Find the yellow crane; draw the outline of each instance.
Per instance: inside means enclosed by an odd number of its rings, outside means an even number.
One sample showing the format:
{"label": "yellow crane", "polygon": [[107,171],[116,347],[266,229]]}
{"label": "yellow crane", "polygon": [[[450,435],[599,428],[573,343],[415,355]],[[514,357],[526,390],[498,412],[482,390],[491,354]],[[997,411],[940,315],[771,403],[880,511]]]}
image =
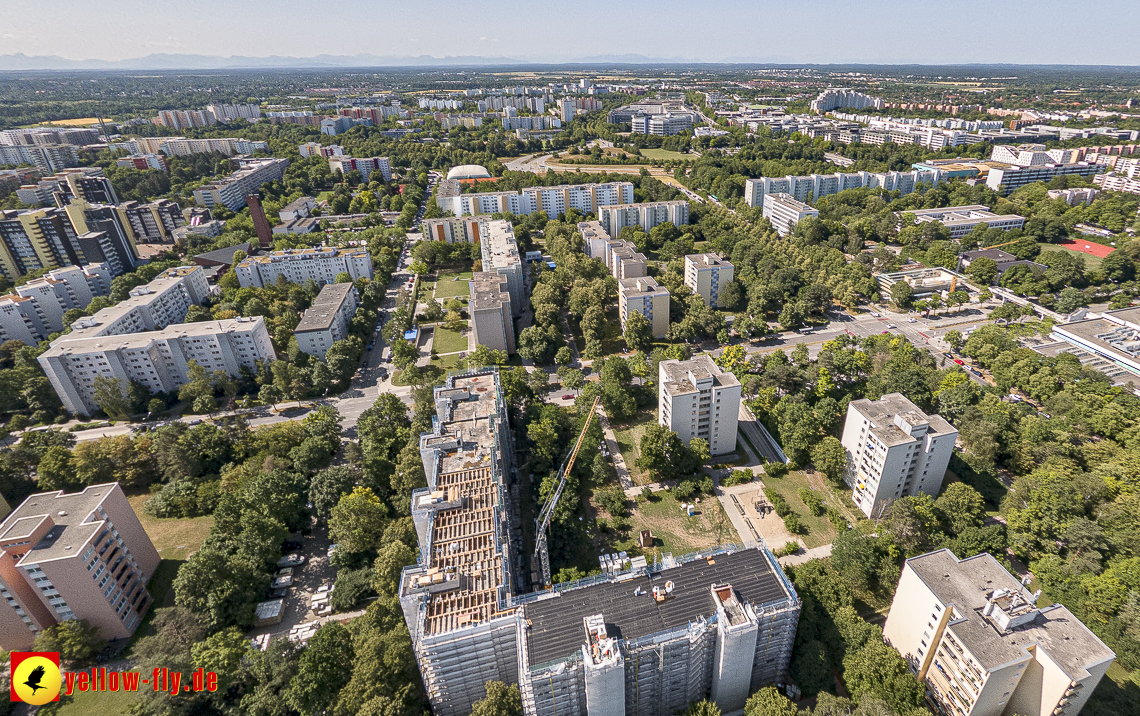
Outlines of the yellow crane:
{"label": "yellow crane", "polygon": [[535,558],[540,561],[544,589],[550,586],[552,582],[547,541],[547,534],[553,514],[555,508],[565,487],[566,478],[573,466],[580,449],[583,443],[592,420],[600,405],[600,397],[596,397],[587,414],[580,435],[572,450],[559,470],[557,487],[546,501],[540,513],[538,529],[536,535]]}

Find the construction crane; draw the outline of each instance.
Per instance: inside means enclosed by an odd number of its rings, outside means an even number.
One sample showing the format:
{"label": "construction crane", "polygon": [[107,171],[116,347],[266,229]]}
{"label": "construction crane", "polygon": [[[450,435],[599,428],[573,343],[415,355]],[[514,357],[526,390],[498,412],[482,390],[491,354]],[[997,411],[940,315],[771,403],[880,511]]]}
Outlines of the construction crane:
{"label": "construction crane", "polygon": [[543,506],[538,520],[539,524],[536,535],[535,558],[540,562],[544,589],[550,587],[552,583],[549,555],[547,541],[547,534],[554,510],[566,485],[566,478],[573,466],[579,451],[584,441],[592,419],[600,406],[600,397],[596,397],[586,416],[579,438],[558,472],[558,483],[555,490],[547,499]]}
{"label": "construction crane", "polygon": [[998,244],[990,246],[982,247],[983,250],[992,249],[1014,244],[1021,243],[1021,240],[1014,240],[1016,241],[1011,241]]}

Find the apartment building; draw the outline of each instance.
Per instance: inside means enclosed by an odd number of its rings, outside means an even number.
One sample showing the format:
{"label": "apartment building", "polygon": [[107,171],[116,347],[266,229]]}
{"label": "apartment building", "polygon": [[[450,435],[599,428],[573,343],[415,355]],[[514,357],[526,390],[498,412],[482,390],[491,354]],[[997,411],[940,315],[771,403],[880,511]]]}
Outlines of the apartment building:
{"label": "apartment building", "polygon": [[324,146],[316,142],[311,142],[299,145],[298,149],[301,156],[306,158],[311,157],[318,157],[327,158],[344,155],[344,149],[339,145],[330,145]]}
{"label": "apartment building", "polygon": [[12,129],[0,131],[0,146],[39,146],[67,144],[81,146],[98,143],[101,139],[98,131],[89,128],[35,127],[34,128]]}
{"label": "apartment building", "polygon": [[676,227],[689,223],[689,203],[682,201],[653,202],[599,207],[597,214],[601,226],[612,236],[616,236],[627,226],[637,227],[646,232],[660,224],[671,221]]}
{"label": "apartment building", "polygon": [[450,374],[443,386],[434,388],[436,411],[432,432],[420,435],[420,451],[428,486],[412,492],[411,511],[418,538],[419,560],[403,570],[398,595],[432,711],[437,716],[466,716],[474,703],[485,696],[484,684],[491,679],[514,685],[518,680],[518,614],[511,601],[519,586],[515,577],[517,557],[511,532],[510,481],[513,450],[507,409],[497,367]]}
{"label": "apartment building", "polygon": [[938,169],[915,169],[908,172],[893,171],[880,173],[862,172],[838,173],[826,175],[812,175],[776,177],[764,177],[746,180],[744,198],[749,207],[763,207],[764,197],[773,193],[785,193],[802,202],[814,201],[847,189],[858,188],[881,189],[885,191],[898,191],[902,195],[912,193],[919,184],[926,183],[936,186],[942,181],[949,179],[953,175]]}
{"label": "apartment building", "polygon": [[509,354],[514,354],[516,349],[511,298],[507,280],[501,273],[484,271],[473,274],[470,284],[471,301],[470,308],[470,325],[474,334],[475,345],[484,345],[494,350],[501,350]]}
{"label": "apartment building", "polygon": [[163,137],[145,138],[139,137],[112,144],[112,148],[125,150],[133,154],[162,153],[168,156],[185,156],[193,154],[216,153],[228,156],[241,155],[251,155],[257,151],[268,151],[268,143],[264,141],[249,140],[240,138],[217,138],[189,139],[181,137]]}
{"label": "apartment building", "polygon": [[644,255],[638,252],[633,243],[626,241],[610,241],[608,247],[606,262],[611,274],[619,281],[646,276],[648,261]]}
{"label": "apartment building", "polygon": [[117,196],[110,181],[99,167],[81,167],[83,168],[66,169],[41,179],[34,184],[20,186],[17,190],[17,198],[23,203],[32,206],[42,205],[61,206],[76,198],[92,203],[109,204],[117,203]]}
{"label": "apartment building", "polygon": [[670,136],[693,130],[693,116],[687,113],[677,114],[667,113],[665,114],[636,114],[631,117],[631,132],[635,133],[659,136]]}
{"label": "apartment building", "polygon": [[48,175],[66,168],[79,166],[78,149],[75,145],[57,145],[29,146],[0,146],[0,164],[13,165],[30,164],[35,166],[43,175]]}
{"label": "apartment building", "polygon": [[841,441],[847,453],[848,465],[845,480],[853,488],[852,500],[869,517],[880,518],[892,501],[902,497],[923,494],[936,496],[939,492],[959,432],[939,415],[927,415],[901,393],[890,393],[875,401],[863,399],[850,402]]}
{"label": "apartment building", "polygon": [[316,206],[316,202],[313,197],[303,196],[291,202],[279,210],[279,219],[283,222],[287,222],[303,218],[309,217],[312,211]]}
{"label": "apartment building", "polygon": [[356,312],[359,302],[359,295],[352,283],[325,284],[310,307],[306,310],[294,331],[300,350],[317,358],[324,359],[328,349],[337,341],[347,338],[349,325]]}
{"label": "apartment building", "polygon": [[1046,149],[1045,144],[1020,144],[1018,145],[999,145],[994,147],[991,152],[991,160],[1024,167],[1071,163],[1075,161],[1076,149]]}
{"label": "apartment building", "polygon": [[686,255],[684,259],[684,284],[690,288],[695,294],[701,296],[706,305],[714,307],[722,306],[721,290],[733,280],[734,268],[732,264],[716,255],[709,253],[700,254]]}
{"label": "apartment building", "polygon": [[87,263],[86,259],[78,245],[77,235],[66,212],[61,209],[40,209],[26,211],[0,210],[0,270],[8,279],[13,280],[34,270],[55,268],[65,265]]}
{"label": "apartment building", "polygon": [[207,106],[206,110],[211,113],[218,122],[225,122],[238,119],[246,119],[251,121],[255,121],[261,117],[261,112],[260,105],[255,103],[240,103],[238,104],[212,104]]}
{"label": "apartment building", "polygon": [[361,173],[363,181],[370,181],[371,174],[377,171],[385,182],[390,181],[392,176],[391,168],[387,157],[356,158],[338,155],[328,157],[330,171],[341,171],[343,175],[355,170]]}
{"label": "apartment building", "polygon": [[1140,178],[1130,178],[1124,175],[1112,174],[1099,174],[1093,177],[1093,183],[1102,190],[1109,191],[1119,191],[1134,194],[1140,194]]}
{"label": "apartment building", "polygon": [[597,213],[600,206],[633,203],[634,189],[631,182],[608,182],[599,184],[567,185],[551,187],[532,187],[516,191],[472,193],[468,194],[438,192],[437,203],[443,211],[450,211],[457,217],[472,215],[510,212],[517,215],[528,215],[537,211],[546,211],[551,218],[555,218],[573,208],[585,213]]}
{"label": "apartment building", "polygon": [[687,446],[693,437],[708,440],[711,454],[715,456],[733,452],[736,448],[741,388],[739,380],[731,373],[721,370],[708,354],[704,354],[687,361],[667,360],[659,364],[658,396],[659,400],[658,422],[676,433]]}
{"label": "apartment building", "polygon": [[571,584],[523,604],[518,626],[519,684],[524,713],[530,716],[662,716],[683,712],[693,702],[709,698],[725,714],[741,714],[748,695],[763,686],[785,681],[802,603],[772,554],[765,547],[743,548],[727,545],[683,558],[665,557],[663,569],[641,557],[625,562],[630,565],[586,581],[584,585]]}
{"label": "apartment building", "polygon": [[884,628],[884,638],[901,653],[926,689],[928,701],[944,716],[1000,716],[1007,713],[1029,716],[1074,716],[1080,712],[1115,659],[1115,654],[1069,610],[1060,604],[1038,606],[1039,591],[1032,593],[987,552],[960,560],[947,548],[907,559]]}
{"label": "apartment building", "polygon": [[[107,262],[116,275],[132,270],[140,264],[135,247],[135,237],[131,227],[130,216],[125,212],[120,212],[116,205],[90,204],[77,198],[62,208],[81,249],[76,254],[82,253],[85,262],[74,261],[70,263]],[[88,235],[102,232],[102,237]]]}
{"label": "apartment building", "polygon": [[[1075,188],[1071,189],[1047,190],[1047,198],[1052,200],[1061,199],[1069,206],[1083,205],[1087,206],[1091,204],[1096,195],[1100,194],[1100,190],[1089,188]],[[1093,181],[1101,177],[1105,177],[1108,175],[1097,175]],[[1140,193],[1139,189],[1138,191],[1134,193]]]}
{"label": "apartment building", "polygon": [[659,285],[655,279],[647,276],[624,278],[618,279],[619,313],[623,331],[631,313],[639,313],[647,318],[652,328],[654,338],[664,338],[669,331],[669,307],[670,295],[667,289]]}
{"label": "apartment building", "polygon": [[429,240],[443,241],[449,244],[456,243],[481,243],[481,224],[485,223],[485,219],[465,217],[448,217],[446,218],[429,219],[421,221],[421,231],[423,236]]}
{"label": "apartment building", "polygon": [[172,200],[163,200],[142,204],[136,201],[129,201],[118,205],[116,209],[123,218],[123,225],[129,229],[132,244],[147,243],[170,243],[174,241],[173,231],[186,223],[179,205]]}
{"label": "apartment building", "polygon": [[311,279],[322,285],[335,282],[337,274],[344,272],[349,274],[353,281],[363,278],[371,280],[374,274],[370,255],[366,248],[339,249],[324,246],[313,248],[272,251],[267,255],[246,258],[233,268],[242,287],[261,287],[274,284],[279,275],[284,275],[289,282],[300,284]]}
{"label": "apartment building", "polygon": [[195,202],[210,209],[216,206],[224,206],[235,212],[246,206],[246,197],[256,193],[264,183],[281,180],[289,161],[286,159],[265,159],[250,162],[227,177],[205,184],[194,191]]}
{"label": "apartment building", "polygon": [[1092,164],[1085,162],[1066,164],[1048,164],[1024,167],[1016,166],[991,168],[986,177],[986,186],[1004,195],[1008,194],[1026,185],[1037,182],[1048,182],[1057,176],[1076,175],[1087,177],[1094,177],[1105,169],[1104,165]]}
{"label": "apartment building", "polygon": [[35,637],[43,630],[72,619],[84,620],[105,639],[126,639],[133,634],[153,600],[146,587],[161,559],[117,482],[90,486],[78,493],[48,492],[31,495],[0,523],[0,593],[9,608],[0,607],[0,647],[9,650],[31,650]]}
{"label": "apartment building", "polygon": [[777,232],[781,236],[785,236],[791,233],[797,223],[805,218],[818,217],[819,212],[808,204],[798,201],[788,194],[779,193],[765,195],[762,210],[762,216],[770,221]]}
{"label": "apartment building", "polygon": [[912,216],[918,224],[938,221],[949,230],[952,239],[961,239],[980,225],[1004,231],[1023,228],[1025,218],[1015,214],[999,215],[992,212],[985,205],[964,205],[939,209],[921,209],[898,213],[900,217]]}
{"label": "apartment building", "polygon": [[511,307],[516,317],[521,315],[526,297],[522,262],[511,223],[505,220],[488,220],[483,223],[480,243],[482,264],[482,271],[497,273],[503,276],[507,284],[507,290],[511,298]]}
{"label": "apartment building", "polygon": [[203,110],[163,110],[151,121],[156,125],[176,129],[184,129],[209,126],[216,123],[216,119],[211,112]]}
{"label": "apartment building", "polygon": [[566,98],[559,101],[560,119],[563,124],[571,122],[575,115],[576,110],[574,100],[570,98]]}
{"label": "apartment building", "polygon": [[240,377],[242,368],[256,370],[258,363],[272,362],[276,357],[263,317],[173,324],[159,330],[113,335],[91,335],[93,331],[75,331],[54,341],[49,349],[37,358],[66,410],[75,415],[90,415],[99,409],[94,399],[94,382],[97,376],[118,380],[123,387],[133,380],[145,385],[152,393],[176,391],[189,380],[189,361],[194,360],[210,373],[221,370],[233,377]]}
{"label": "apartment building", "polygon": [[116,166],[124,168],[132,168],[141,171],[153,170],[164,171],[169,171],[169,169],[164,156],[156,153],[142,153],[116,159]]}
{"label": "apartment building", "polygon": [[884,101],[880,98],[867,95],[848,88],[828,88],[820,93],[810,104],[810,110],[821,114],[835,109],[844,108],[864,109],[869,108],[880,109],[884,107]]}
{"label": "apartment building", "polygon": [[47,274],[15,288],[15,293],[0,297],[0,343],[9,340],[20,340],[30,345],[35,345],[52,334],[63,330],[63,314],[68,310],[86,308],[95,296],[107,295],[110,291],[111,273],[105,264],[95,264],[84,267],[69,266],[51,271]]}

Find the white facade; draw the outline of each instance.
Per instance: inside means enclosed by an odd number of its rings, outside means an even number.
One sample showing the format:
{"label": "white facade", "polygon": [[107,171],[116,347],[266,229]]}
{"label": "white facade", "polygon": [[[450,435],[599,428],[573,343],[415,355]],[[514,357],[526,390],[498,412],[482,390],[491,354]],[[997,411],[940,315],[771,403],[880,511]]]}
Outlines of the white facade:
{"label": "white facade", "polygon": [[266,159],[250,162],[227,177],[211,182],[200,187],[193,192],[195,200],[200,205],[210,208],[221,205],[237,212],[246,205],[246,198],[251,194],[257,193],[262,184],[280,180],[289,162],[287,159]]}
{"label": "white facade", "polygon": [[721,290],[732,281],[734,273],[734,265],[714,254],[705,253],[684,256],[684,284],[690,288],[695,294],[701,296],[707,306],[718,307],[722,304]]}
{"label": "white facade", "polygon": [[275,283],[279,275],[284,275],[289,282],[299,284],[311,279],[322,285],[335,282],[337,273],[347,272],[354,281],[361,278],[372,279],[374,274],[371,259],[366,249],[339,249],[328,247],[273,251],[269,255],[246,258],[233,268],[242,287],[260,287]]}
{"label": "white facade", "polygon": [[799,221],[811,217],[818,217],[819,211],[804,203],[798,201],[787,193],[766,194],[763,201],[762,216],[770,221],[777,232],[781,236],[785,236],[791,232]]}
{"label": "white facade", "polygon": [[629,317],[632,313],[639,313],[646,317],[650,324],[654,338],[664,338],[668,332],[669,326],[670,295],[668,290],[658,284],[655,279],[647,276],[619,279],[619,315],[623,331]]}
{"label": "white facade", "polygon": [[987,173],[986,186],[1005,195],[1027,184],[1038,182],[1047,182],[1058,176],[1077,174],[1086,177],[1093,177],[1105,169],[1104,165],[1089,164],[1087,161],[1067,164],[1049,164],[1026,167],[1012,166],[1008,168],[994,167]]}
{"label": "white facade", "polygon": [[189,361],[194,360],[210,373],[221,370],[237,378],[242,366],[255,370],[258,362],[275,360],[276,356],[262,317],[170,325],[161,330],[122,335],[103,335],[88,337],[76,332],[59,338],[37,359],[66,410],[76,415],[89,415],[99,409],[94,400],[94,380],[99,377],[118,379],[124,391],[131,380],[141,383],[152,392],[172,392],[188,381]]}
{"label": "white facade", "polygon": [[456,216],[509,212],[518,215],[528,215],[537,211],[546,211],[549,217],[554,218],[572,208],[585,213],[597,213],[600,206],[633,203],[634,189],[631,182],[610,182],[600,184],[566,185],[551,187],[531,187],[519,191],[491,192],[437,196],[437,203],[442,210],[450,211]]}
{"label": "white facade", "polygon": [[676,227],[689,223],[689,206],[687,201],[675,201],[643,203],[613,206],[601,206],[597,212],[599,223],[610,235],[615,236],[626,226],[636,226],[647,232],[659,224],[671,221]]}
{"label": "white facade", "polygon": [[370,181],[370,177],[373,172],[379,172],[384,181],[390,181],[392,176],[390,164],[387,157],[356,158],[338,155],[328,157],[330,171],[341,171],[343,175],[354,170],[359,171],[364,181]]}
{"label": "white facade", "polygon": [[511,306],[516,316],[522,313],[525,299],[525,289],[522,262],[511,223],[505,220],[490,220],[481,223],[482,237],[480,242],[482,266],[482,271],[498,273],[506,280],[508,293],[511,299]]}
{"label": "white facade", "polygon": [[1005,231],[1023,228],[1025,218],[1015,214],[999,215],[989,211],[989,207],[982,205],[967,205],[937,209],[925,209],[903,212],[904,216],[909,215],[914,217],[917,223],[940,221],[949,231],[952,239],[960,239],[968,234],[979,225],[984,225],[988,228],[998,229]]}
{"label": "white facade", "polygon": [[810,109],[815,112],[821,113],[840,108],[852,108],[857,109],[874,108],[878,109],[884,107],[884,101],[880,98],[874,97],[846,88],[828,88],[820,93],[810,104]]}
{"label": "white facade", "polygon": [[923,494],[934,496],[938,494],[959,432],[939,415],[927,415],[901,394],[892,392],[875,401],[863,399],[853,401],[849,406],[841,440],[848,457],[846,480],[853,490],[852,499],[866,516],[880,518],[890,503],[902,497]]}
{"label": "white facade", "polygon": [[935,186],[946,177],[941,170],[914,170],[907,172],[894,171],[881,173],[861,172],[839,173],[824,175],[815,174],[809,175],[777,177],[763,177],[745,180],[744,200],[751,208],[762,207],[766,195],[774,193],[785,193],[802,202],[817,201],[821,198],[847,189],[858,188],[881,189],[885,191],[898,191],[903,195],[913,192],[919,183],[928,183]]}
{"label": "white facade", "polygon": [[471,297],[470,310],[470,325],[473,331],[475,345],[484,345],[493,350],[501,350],[509,354],[514,354],[516,349],[512,311],[512,304],[506,278],[501,273],[484,271],[475,273],[470,284]]}
{"label": "white facade", "polygon": [[323,359],[332,344],[347,337],[350,322],[355,314],[359,302],[356,290],[351,282],[350,283],[328,284],[323,287],[311,306],[304,314],[294,331],[300,350],[312,356]]}
{"label": "white facade", "polygon": [[688,361],[666,360],[659,364],[658,399],[658,422],[676,433],[687,446],[693,438],[703,438],[709,442],[710,451],[713,456],[734,452],[736,446],[741,388],[739,381],[733,374],[721,370],[709,355],[702,355]]}

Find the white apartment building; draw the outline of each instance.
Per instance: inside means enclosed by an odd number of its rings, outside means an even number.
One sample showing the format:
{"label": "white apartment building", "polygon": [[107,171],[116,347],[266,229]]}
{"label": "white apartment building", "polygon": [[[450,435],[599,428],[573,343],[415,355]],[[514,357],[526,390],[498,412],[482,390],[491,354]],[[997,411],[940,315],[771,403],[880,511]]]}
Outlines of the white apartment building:
{"label": "white apartment building", "polygon": [[733,280],[734,268],[732,264],[716,255],[709,253],[700,254],[686,255],[684,259],[684,284],[690,288],[695,294],[701,296],[707,306],[717,307],[721,306],[721,289]]}
{"label": "white apartment building", "polygon": [[807,204],[796,200],[790,195],[782,193],[766,194],[763,201],[762,216],[770,221],[780,236],[787,236],[799,221],[811,217],[818,217],[819,212]]}
{"label": "white apartment building", "polygon": [[94,400],[94,382],[97,377],[118,379],[124,388],[132,380],[140,382],[152,392],[172,392],[188,381],[189,361],[194,360],[210,373],[221,370],[234,377],[239,376],[241,367],[257,369],[257,362],[275,361],[276,357],[263,317],[174,324],[159,330],[128,334],[91,336],[79,331],[59,338],[37,359],[65,408],[74,415],[90,415],[99,409]]}
{"label": "white apartment building", "polygon": [[1086,161],[1066,164],[1050,164],[1025,167],[1013,166],[1008,168],[996,167],[990,169],[986,177],[986,186],[1006,196],[1010,193],[1026,185],[1037,182],[1047,182],[1058,176],[1076,174],[1087,178],[1094,177],[1105,169],[1104,165],[1091,164]]}
{"label": "white apartment building", "polygon": [[884,101],[880,98],[867,95],[848,88],[828,88],[820,93],[810,104],[810,109],[815,112],[821,113],[840,108],[850,108],[859,109],[872,108],[879,109],[884,107]]}
{"label": "white apartment building", "polygon": [[621,325],[624,331],[629,316],[633,313],[639,313],[647,318],[652,328],[654,338],[665,338],[669,328],[670,295],[667,289],[661,286],[652,277],[643,276],[618,279],[619,309]]}
{"label": "white apartment building", "polygon": [[523,309],[525,298],[524,276],[522,262],[511,223],[505,220],[488,220],[483,223],[480,245],[481,251],[482,271],[498,273],[504,277],[511,300],[511,307],[516,317],[520,315]]}
{"label": "white apartment building", "polygon": [[612,276],[619,281],[646,276],[648,262],[646,257],[637,251],[635,246],[631,242],[611,240],[608,245],[608,250],[606,262]]}
{"label": "white apartment building", "polygon": [[328,157],[330,171],[341,171],[343,175],[355,170],[361,173],[363,181],[369,181],[373,172],[378,172],[385,182],[390,181],[392,176],[390,164],[387,157],[356,158],[340,155],[334,155]]}
{"label": "white apartment building", "polygon": [[559,105],[560,111],[560,119],[562,123],[567,123],[573,120],[575,113],[575,104],[573,99],[568,98],[560,101]]}
{"label": "white apartment building", "polygon": [[149,283],[131,290],[127,299],[115,305],[96,312],[93,316],[81,318],[72,324],[72,331],[60,340],[68,339],[91,338],[158,330],[183,321],[191,305],[199,305],[209,295],[210,291],[202,266],[182,266],[166,270]]}
{"label": "white apartment building", "polygon": [[1134,194],[1140,194],[1140,178],[1128,178],[1127,176],[1114,174],[1099,174],[1093,178],[1093,183],[1101,189],[1107,191],[1119,191]]}
{"label": "white apartment building", "polygon": [[69,266],[54,270],[15,289],[16,295],[0,296],[0,342],[15,339],[33,345],[62,330],[64,313],[68,310],[86,308],[95,296],[106,295],[110,292],[111,273],[105,264],[95,264],[84,267]]}
{"label": "white apartment building", "polygon": [[244,119],[255,121],[261,117],[261,112],[260,105],[253,103],[243,103],[239,104],[214,104],[208,105],[206,109],[214,116],[217,121],[222,122],[237,119]]}
{"label": "white apartment building", "polygon": [[860,399],[850,403],[841,440],[848,457],[846,480],[853,490],[852,499],[868,517],[880,518],[890,503],[902,497],[923,494],[936,496],[939,492],[959,432],[939,415],[927,415],[900,393],[890,393],[875,401]]}
{"label": "white apartment building", "polygon": [[577,224],[577,228],[583,239],[583,249],[587,256],[601,259],[606,262],[610,243],[615,241],[606,230],[599,221],[584,221]]}
{"label": "white apartment building", "polygon": [[481,224],[486,222],[478,218],[464,217],[448,217],[446,218],[429,219],[421,221],[421,231],[423,236],[429,240],[443,241],[449,244],[458,242],[463,243],[481,243]]}
{"label": "white apartment building", "polygon": [[47,145],[45,146],[0,146],[0,164],[18,165],[23,164],[31,164],[35,166],[45,175],[70,167],[74,167],[79,164],[77,147],[72,145]]}
{"label": "white apartment building", "polygon": [[734,452],[736,447],[741,388],[739,381],[733,374],[721,370],[708,354],[703,354],[688,361],[666,360],[659,363],[658,397],[659,401],[658,422],[676,433],[687,446],[693,438],[701,438],[708,441],[713,456]]}
{"label": "white apartment building", "polygon": [[221,205],[237,212],[246,205],[246,198],[251,194],[256,194],[263,184],[282,179],[285,170],[289,163],[288,159],[265,159],[250,162],[227,177],[205,184],[193,192],[196,203],[209,208]]}
{"label": "white apartment building", "polygon": [[1024,167],[1072,163],[1076,155],[1076,150],[1070,149],[1048,149],[1042,144],[1022,144],[1018,145],[998,145],[993,148],[990,159],[996,161]]}
{"label": "white apartment building", "polygon": [[470,283],[471,298],[470,311],[470,325],[473,331],[475,344],[512,354],[516,351],[511,298],[506,277],[497,272],[484,271],[475,273]]}
{"label": "white apartment building", "polygon": [[894,171],[881,173],[861,172],[838,173],[825,175],[814,174],[798,176],[790,175],[783,177],[763,177],[745,180],[744,200],[751,208],[762,207],[765,195],[775,193],[785,193],[802,202],[817,201],[823,197],[851,188],[877,188],[887,191],[899,191],[901,195],[912,193],[918,184],[928,183],[934,186],[948,177],[942,170],[914,170],[907,172]]}
{"label": "white apartment building", "polygon": [[631,132],[659,136],[670,136],[693,130],[693,117],[689,114],[677,114],[667,113],[650,115],[642,114],[634,115],[631,119]]}
{"label": "white apartment building", "polygon": [[549,217],[555,218],[572,208],[585,213],[597,213],[600,206],[632,203],[634,199],[634,188],[631,182],[609,182],[600,184],[566,185],[551,187],[532,187],[517,191],[491,192],[437,196],[437,203],[443,211],[451,211],[456,217],[501,212],[508,212],[518,215],[528,215],[537,211],[546,211]]}
{"label": "white apartment building", "polygon": [[900,216],[913,216],[917,223],[940,221],[949,231],[952,239],[960,239],[968,234],[979,225],[1004,231],[1023,228],[1025,218],[1015,214],[999,215],[992,212],[985,205],[964,205],[939,209],[924,209],[902,212]]}
{"label": "white apartment building", "polygon": [[1044,607],[1036,605],[1041,591],[1032,593],[987,552],[961,560],[945,549],[907,559],[883,631],[886,641],[904,657],[938,709],[944,716],[1002,716],[1007,713],[1028,716],[1077,716],[1114,660],[1116,655],[1070,611],[1060,604]]}
{"label": "white apartment building", "polygon": [[322,285],[335,282],[337,273],[347,272],[354,281],[361,278],[373,279],[373,268],[370,256],[366,248],[340,249],[322,246],[317,248],[289,249],[282,251],[274,251],[267,255],[246,258],[233,268],[242,287],[261,287],[275,283],[279,275],[284,275],[289,282],[300,284],[311,279]]}
{"label": "white apartment building", "polygon": [[311,306],[304,314],[294,331],[300,350],[312,356],[323,359],[332,344],[347,337],[350,322],[355,314],[359,301],[359,297],[353,284],[349,283],[325,284]]}
{"label": "white apartment building", "polygon": [[671,221],[676,227],[689,223],[689,205],[687,201],[673,201],[640,203],[614,206],[604,206],[599,208],[597,214],[601,226],[612,236],[617,236],[625,226],[635,226],[647,232],[659,224]]}

